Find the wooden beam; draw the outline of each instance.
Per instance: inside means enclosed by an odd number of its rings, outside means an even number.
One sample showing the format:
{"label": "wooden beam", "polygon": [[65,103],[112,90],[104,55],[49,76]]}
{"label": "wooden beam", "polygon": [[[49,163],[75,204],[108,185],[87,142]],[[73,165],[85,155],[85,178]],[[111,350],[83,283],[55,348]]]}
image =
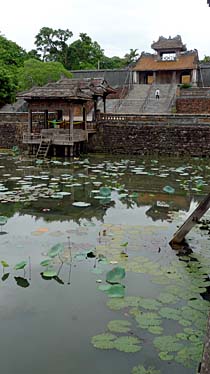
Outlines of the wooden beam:
{"label": "wooden beam", "polygon": [[208,194],[200,203],[198,206],[177,231],[172,239],[169,244],[179,244],[183,242],[185,237],[189,232],[196,224],[207,211],[210,207],[210,194]]}
{"label": "wooden beam", "polygon": [[29,109],[28,114],[28,133],[31,134],[32,132],[32,111],[33,110]]}

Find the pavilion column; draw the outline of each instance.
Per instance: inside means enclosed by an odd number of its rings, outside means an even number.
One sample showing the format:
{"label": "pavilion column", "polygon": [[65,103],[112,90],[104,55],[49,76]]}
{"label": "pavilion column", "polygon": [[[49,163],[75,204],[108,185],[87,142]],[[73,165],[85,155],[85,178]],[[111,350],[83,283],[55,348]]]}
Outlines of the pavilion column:
{"label": "pavilion column", "polygon": [[173,71],[172,76],[172,83],[176,83],[176,71]]}
{"label": "pavilion column", "polygon": [[87,129],[87,113],[86,106],[87,105],[83,104],[83,127],[85,131],[86,139],[88,138]]}
{"label": "pavilion column", "polygon": [[29,109],[28,114],[28,133],[31,134],[32,132],[32,111],[33,110]]}
{"label": "pavilion column", "polygon": [[94,111],[93,115],[94,113],[93,117],[93,121],[96,121],[97,109],[97,96],[94,100]]}
{"label": "pavilion column", "polygon": [[197,86],[197,69],[193,69],[192,74],[192,84],[193,86]]}
{"label": "pavilion column", "polygon": [[69,140],[73,142],[73,129],[74,113],[74,109],[72,105],[70,105],[69,110]]}
{"label": "pavilion column", "polygon": [[156,84],[157,82],[157,78],[156,71],[154,71],[153,74],[153,83]]}
{"label": "pavilion column", "polygon": [[[106,113],[106,97],[107,96],[103,95],[103,103],[104,113]],[[96,119],[97,119],[97,118],[96,117]]]}
{"label": "pavilion column", "polygon": [[44,113],[44,128],[47,129],[48,129],[48,110],[45,110]]}

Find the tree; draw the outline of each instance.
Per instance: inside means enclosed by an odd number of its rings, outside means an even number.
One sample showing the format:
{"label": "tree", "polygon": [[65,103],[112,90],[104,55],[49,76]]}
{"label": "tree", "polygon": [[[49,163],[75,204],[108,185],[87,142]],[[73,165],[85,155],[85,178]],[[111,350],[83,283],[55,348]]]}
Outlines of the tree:
{"label": "tree", "polygon": [[22,66],[27,55],[26,51],[25,51],[19,46],[2,35],[0,35],[0,104],[1,106],[6,103],[10,103],[15,100],[15,95],[17,87],[17,74],[18,68]]}
{"label": "tree", "polygon": [[67,53],[68,47],[67,40],[73,36],[73,34],[69,29],[63,30],[61,29],[55,30],[51,28],[47,27],[43,27],[35,37],[35,44],[37,48],[37,51],[41,52],[42,57],[43,61],[55,61],[60,62],[66,65],[67,61]]}
{"label": "tree", "polygon": [[202,63],[209,63],[210,61],[210,56],[207,56],[205,55],[203,60],[199,61]]}
{"label": "tree", "polygon": [[81,38],[77,40],[71,44],[70,45],[68,49],[68,61],[67,68],[72,69],[70,70],[91,69],[97,69],[101,61],[103,61],[104,56],[104,52],[103,50],[97,42],[92,40],[86,33],[80,33],[79,37]]}
{"label": "tree", "polygon": [[139,56],[138,52],[137,54],[138,49],[130,49],[130,52],[126,54],[125,54],[124,58],[124,62],[125,66],[132,64],[136,62]]}
{"label": "tree", "polygon": [[19,68],[18,73],[18,90],[21,91],[28,89],[36,85],[41,86],[51,81],[57,81],[63,76],[70,78],[72,77],[72,74],[64,68],[62,64],[58,62],[45,62],[34,59],[30,59],[25,61],[23,67]]}

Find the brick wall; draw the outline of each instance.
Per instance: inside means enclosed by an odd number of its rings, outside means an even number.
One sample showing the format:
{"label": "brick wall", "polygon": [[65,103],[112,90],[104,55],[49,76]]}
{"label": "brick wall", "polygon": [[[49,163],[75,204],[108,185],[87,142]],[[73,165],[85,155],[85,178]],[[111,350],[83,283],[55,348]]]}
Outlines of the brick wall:
{"label": "brick wall", "polygon": [[176,109],[177,113],[210,113],[210,96],[209,98],[205,97],[201,98],[195,97],[188,97],[190,98],[185,97],[181,97],[176,99]]}
{"label": "brick wall", "polygon": [[147,124],[131,124],[127,125],[118,123],[114,124],[105,123],[98,125],[97,133],[92,136],[88,144],[88,151],[117,154],[123,154],[144,155],[149,154],[172,155],[210,156],[210,125],[185,125],[157,124],[153,125]]}

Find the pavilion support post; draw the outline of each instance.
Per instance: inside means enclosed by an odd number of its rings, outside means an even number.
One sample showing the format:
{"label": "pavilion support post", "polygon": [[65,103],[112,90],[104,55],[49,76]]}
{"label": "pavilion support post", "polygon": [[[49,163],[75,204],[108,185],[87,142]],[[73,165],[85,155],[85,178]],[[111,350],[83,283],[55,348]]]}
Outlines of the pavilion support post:
{"label": "pavilion support post", "polygon": [[96,121],[97,111],[97,98],[95,98],[94,101],[94,108],[93,117],[93,121]]}
{"label": "pavilion support post", "polygon": [[73,145],[71,145],[70,148],[70,157],[73,157]]}
{"label": "pavilion support post", "polygon": [[69,156],[68,155],[68,148],[69,147],[65,146],[65,157]]}
{"label": "pavilion support post", "polygon": [[86,106],[84,103],[83,108],[83,128],[85,132],[86,139],[88,139],[87,126],[87,113]]}
{"label": "pavilion support post", "polygon": [[53,146],[53,156],[56,157],[56,146]]}
{"label": "pavilion support post", "polygon": [[73,109],[74,109],[72,105],[70,105],[69,110],[69,140],[73,142],[73,125],[74,117],[74,113]]}
{"label": "pavilion support post", "polygon": [[32,112],[31,108],[28,112],[28,134],[31,134],[32,132]]}
{"label": "pavilion support post", "polygon": [[156,84],[157,82],[157,78],[156,71],[154,71],[153,74],[153,83]]}
{"label": "pavilion support post", "polygon": [[177,231],[172,239],[169,244],[171,245],[176,244],[181,244],[184,240],[185,237],[189,232],[196,224],[200,219],[207,211],[210,207],[210,192],[200,203],[198,206],[183,224]]}
{"label": "pavilion support post", "polygon": [[47,129],[48,129],[48,110],[45,110],[44,115],[44,128]]}
{"label": "pavilion support post", "polygon": [[172,76],[172,83],[176,83],[176,71],[173,71]]}
{"label": "pavilion support post", "polygon": [[104,94],[103,99],[103,108],[105,114],[106,112],[106,97]]}

